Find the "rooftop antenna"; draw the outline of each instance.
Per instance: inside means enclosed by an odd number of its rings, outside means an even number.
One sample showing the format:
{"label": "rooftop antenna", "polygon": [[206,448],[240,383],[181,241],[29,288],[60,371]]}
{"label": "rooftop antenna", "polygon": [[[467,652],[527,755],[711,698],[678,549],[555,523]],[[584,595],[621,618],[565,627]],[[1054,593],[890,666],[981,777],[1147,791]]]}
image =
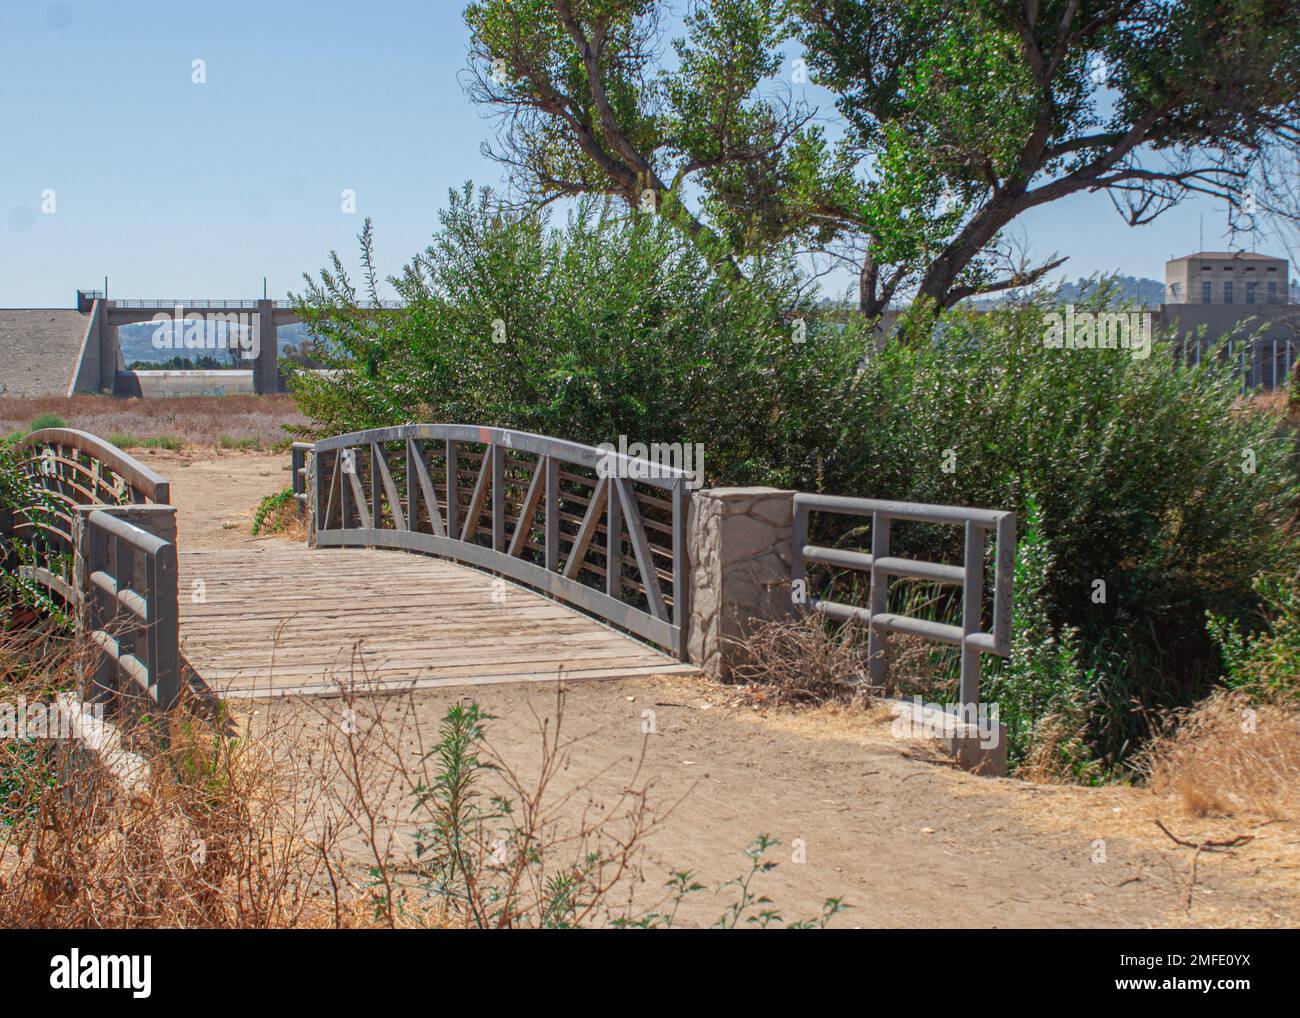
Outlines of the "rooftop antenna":
{"label": "rooftop antenna", "polygon": [[263,298],[264,300],[267,299],[267,277],[264,276],[263,281],[263,291],[264,289]]}
{"label": "rooftop antenna", "polygon": [[1200,237],[1198,250],[1204,251],[1204,216],[1202,212],[1199,217]]}

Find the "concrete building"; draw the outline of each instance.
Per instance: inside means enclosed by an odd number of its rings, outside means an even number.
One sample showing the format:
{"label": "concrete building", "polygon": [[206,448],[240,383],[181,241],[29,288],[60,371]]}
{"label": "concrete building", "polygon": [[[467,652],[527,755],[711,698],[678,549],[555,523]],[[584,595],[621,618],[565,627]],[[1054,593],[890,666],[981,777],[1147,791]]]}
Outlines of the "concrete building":
{"label": "concrete building", "polygon": [[1199,252],[1167,261],[1165,271],[1167,305],[1244,305],[1251,306],[1287,304],[1289,291],[1288,264],[1286,259],[1245,252]]}
{"label": "concrete building", "polygon": [[1166,301],[1157,311],[1157,326],[1174,327],[1192,364],[1209,355],[1230,358],[1241,374],[1243,387],[1275,388],[1287,381],[1300,353],[1300,306],[1289,303],[1289,264],[1286,259],[1246,252],[1216,252],[1202,251],[1167,261],[1165,273]]}

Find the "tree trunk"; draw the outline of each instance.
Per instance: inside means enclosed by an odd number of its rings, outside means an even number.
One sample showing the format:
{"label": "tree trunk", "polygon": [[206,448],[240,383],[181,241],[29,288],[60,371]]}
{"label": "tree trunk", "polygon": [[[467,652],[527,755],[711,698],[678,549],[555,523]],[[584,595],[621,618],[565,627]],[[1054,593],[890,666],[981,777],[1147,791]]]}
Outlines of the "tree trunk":
{"label": "tree trunk", "polygon": [[1001,230],[1022,210],[1012,202],[1000,201],[988,205],[970,220],[958,235],[929,266],[918,290],[918,299],[931,299],[938,311],[946,310],[956,302],[951,295],[958,276]]}

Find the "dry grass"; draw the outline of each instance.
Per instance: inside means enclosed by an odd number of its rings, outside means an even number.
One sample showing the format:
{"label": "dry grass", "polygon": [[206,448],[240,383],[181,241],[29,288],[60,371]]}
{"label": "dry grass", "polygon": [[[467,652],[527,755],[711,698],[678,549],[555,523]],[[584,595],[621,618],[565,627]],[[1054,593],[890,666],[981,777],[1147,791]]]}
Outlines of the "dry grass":
{"label": "dry grass", "polygon": [[65,418],[69,426],[106,438],[125,433],[141,440],[176,436],[193,445],[216,446],[224,436],[236,440],[254,439],[267,446],[290,438],[283,426],[308,424],[289,394],[263,396],[123,398],[96,395],[26,398],[0,396],[0,434],[28,430],[30,423],[40,414],[53,413]]}
{"label": "dry grass", "polygon": [[[127,750],[147,765],[128,783],[73,739],[0,739],[0,928],[207,928],[480,926],[492,928],[608,924],[625,914],[614,894],[641,880],[637,860],[645,836],[656,828],[637,761],[615,801],[597,802],[584,786],[559,792],[551,787],[567,769],[574,741],[563,729],[563,693],[558,691],[553,715],[538,718],[541,771],[526,776],[475,736],[452,761],[446,720],[439,733],[421,732],[413,700],[360,694],[344,679],[340,697],[267,705],[256,727],[241,735],[218,704],[189,692],[164,720],[130,704],[116,716],[118,730],[129,733]],[[46,702],[58,690],[87,689],[91,660],[74,638],[10,631],[0,632],[0,700]]]}
{"label": "dry grass", "polygon": [[1300,818],[1300,709],[1273,703],[1254,703],[1241,693],[1219,691],[1175,719],[1170,730],[1156,738],[1141,755],[1140,766],[1153,792],[1177,795],[1187,813],[1200,817],[1256,816],[1274,820]]}
{"label": "dry grass", "polygon": [[744,637],[731,641],[738,659],[731,672],[732,680],[745,686],[740,695],[751,702],[765,705],[844,703],[864,703],[868,700],[869,673],[865,632],[858,627],[846,626],[830,629],[811,615],[796,619],[757,622]]}
{"label": "dry grass", "polygon": [[[229,737],[218,717],[193,698],[184,700],[165,725],[145,719],[136,725],[129,749],[149,765],[134,787],[126,787],[71,739],[36,738],[0,740],[0,770],[8,794],[0,809],[0,927],[196,927],[253,928],[304,924],[321,908],[313,897],[330,843],[313,839],[309,820],[320,800],[279,770],[267,746]],[[91,664],[79,643],[69,638],[28,637],[10,632],[0,635],[0,668],[6,701],[48,702],[53,691],[81,686]]]}

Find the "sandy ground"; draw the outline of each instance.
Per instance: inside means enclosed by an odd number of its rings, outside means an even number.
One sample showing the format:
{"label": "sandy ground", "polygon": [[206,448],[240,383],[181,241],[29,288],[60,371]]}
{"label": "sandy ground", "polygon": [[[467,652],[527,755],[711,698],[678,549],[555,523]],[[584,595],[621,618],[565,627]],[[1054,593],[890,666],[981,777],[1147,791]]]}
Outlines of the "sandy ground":
{"label": "sandy ground", "polygon": [[265,539],[251,536],[252,517],[262,498],[291,486],[289,453],[259,453],[200,449],[178,453],[166,450],[142,449],[131,453],[171,482],[172,502],[177,508],[180,548],[227,548]]}
{"label": "sandy ground", "polygon": [[[688,869],[709,889],[688,898],[680,918],[687,924],[710,925],[724,911],[736,892],[715,888],[747,869],[742,850],[761,832],[782,842],[768,857],[779,865],[756,884],[787,921],[817,915],[825,898],[842,896],[853,908],[833,921],[837,926],[1295,926],[1300,920],[1300,824],[1189,818],[1174,801],[1137,788],[1081,789],[977,777],[955,771],[921,744],[894,739],[886,710],[757,711],[734,703],[733,691],[705,678],[664,677],[567,685],[563,731],[577,738],[555,783],[556,816],[575,824],[585,810],[609,810],[628,786],[648,784],[648,802],[660,822],[644,843],[637,874],[622,887],[640,909],[656,904],[670,872]],[[208,452],[188,456],[159,452],[146,459],[172,481],[182,540],[189,547],[223,547],[252,539],[248,527],[258,499],[288,485],[288,456]],[[472,696],[495,717],[487,732],[493,751],[526,776],[535,772],[539,757],[538,717],[554,716],[555,688],[541,684],[477,687]],[[249,734],[286,725],[296,733],[285,764],[318,758],[343,710],[342,700],[245,701],[232,705],[238,723]],[[403,766],[414,768],[447,707],[465,695],[452,689],[373,701],[359,710],[365,726],[382,717]],[[378,811],[394,835],[384,848],[398,869],[413,856],[410,792],[399,781],[383,780],[375,794]],[[1197,840],[1245,832],[1256,840],[1229,853],[1201,853],[1189,899],[1192,850],[1175,845],[1153,823],[1158,817],[1179,836]],[[354,842],[352,880],[359,886],[370,863],[364,844]],[[644,735],[645,711],[653,712],[654,732]],[[798,840],[803,861],[792,858]]]}

